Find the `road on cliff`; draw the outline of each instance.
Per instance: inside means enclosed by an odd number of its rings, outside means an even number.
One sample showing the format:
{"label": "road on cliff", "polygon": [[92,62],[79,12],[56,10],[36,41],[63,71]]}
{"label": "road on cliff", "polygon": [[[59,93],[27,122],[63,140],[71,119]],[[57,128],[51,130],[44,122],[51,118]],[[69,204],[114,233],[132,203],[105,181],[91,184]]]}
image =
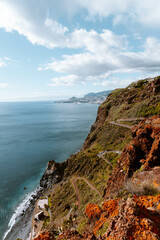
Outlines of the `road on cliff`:
{"label": "road on cliff", "polygon": [[119,122],[128,121],[128,122],[131,121],[140,121],[146,119],[142,117],[140,118],[130,118],[118,119],[116,120],[117,122],[113,121],[112,121],[109,123],[117,126],[119,126],[124,127],[130,129],[132,128],[132,125],[131,125],[120,123]]}

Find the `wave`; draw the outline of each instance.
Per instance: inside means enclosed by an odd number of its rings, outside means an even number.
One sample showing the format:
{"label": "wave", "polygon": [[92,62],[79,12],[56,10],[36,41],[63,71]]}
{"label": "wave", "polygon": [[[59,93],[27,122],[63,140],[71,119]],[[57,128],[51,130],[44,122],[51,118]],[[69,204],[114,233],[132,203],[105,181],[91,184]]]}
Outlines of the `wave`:
{"label": "wave", "polygon": [[7,239],[6,238],[12,230],[16,223],[20,221],[23,217],[25,213],[30,207],[30,206],[34,204],[38,196],[38,193],[43,189],[39,187],[37,187],[34,191],[28,194],[26,194],[25,198],[17,207],[10,220],[8,226],[8,230],[4,233],[3,238],[3,240]]}

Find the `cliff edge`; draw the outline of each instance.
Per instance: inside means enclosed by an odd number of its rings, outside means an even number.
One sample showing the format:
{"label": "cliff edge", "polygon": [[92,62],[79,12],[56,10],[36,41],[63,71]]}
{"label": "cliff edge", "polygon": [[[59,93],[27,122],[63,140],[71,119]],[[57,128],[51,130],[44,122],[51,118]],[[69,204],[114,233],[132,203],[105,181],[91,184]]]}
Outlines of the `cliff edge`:
{"label": "cliff edge", "polygon": [[[118,89],[109,94],[105,102],[99,107],[97,117],[85,142],[81,151],[67,159],[65,163],[56,163],[53,161],[49,162],[46,171],[41,180],[41,186],[47,189],[45,193],[48,200],[48,206],[46,211],[47,217],[43,219],[43,224],[34,240],[48,239],[67,240],[90,239],[94,240],[99,239],[116,240],[123,239],[160,239],[160,115],[160,77],[141,80],[133,83],[124,89]],[[38,228],[38,224],[33,228]]]}

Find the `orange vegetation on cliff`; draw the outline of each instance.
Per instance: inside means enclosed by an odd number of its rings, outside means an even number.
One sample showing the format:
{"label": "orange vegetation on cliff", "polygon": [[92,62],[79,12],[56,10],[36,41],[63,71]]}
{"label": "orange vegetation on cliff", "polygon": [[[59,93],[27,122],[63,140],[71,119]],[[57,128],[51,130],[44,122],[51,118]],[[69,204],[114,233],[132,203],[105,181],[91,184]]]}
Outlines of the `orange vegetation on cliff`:
{"label": "orange vegetation on cliff", "polygon": [[100,217],[102,212],[104,212],[102,210],[98,205],[94,204],[88,204],[85,211],[88,217],[94,219],[99,218]]}
{"label": "orange vegetation on cliff", "polygon": [[160,166],[160,153],[159,155],[160,149],[160,117],[152,117],[142,121],[139,125],[132,127],[132,133],[133,139],[129,145],[125,147],[122,153],[118,163],[117,167],[114,172],[109,179],[107,183],[106,192],[106,197],[109,198],[122,188],[127,179],[132,177],[134,173],[142,167],[144,171],[145,170],[149,170],[156,166]]}
{"label": "orange vegetation on cliff", "polygon": [[53,235],[54,234],[52,234],[48,232],[44,232],[42,233],[36,238],[33,239],[36,240],[54,240],[55,239]]}
{"label": "orange vegetation on cliff", "polygon": [[120,199],[122,200],[110,200],[106,201],[103,205],[103,212],[100,217],[98,221],[94,224],[93,232],[97,235],[98,231],[102,228],[105,222],[109,223],[105,234],[104,235],[104,239],[111,240],[119,240],[123,239],[130,240],[137,239],[141,240],[152,239],[160,239],[160,216],[159,212],[160,202],[160,195],[154,196],[143,196],[139,197],[135,196],[126,200]]}
{"label": "orange vegetation on cliff", "polygon": [[115,200],[109,200],[103,203],[103,209],[106,213],[108,218],[109,217],[113,217],[117,215],[118,213],[119,206],[118,205],[119,199]]}

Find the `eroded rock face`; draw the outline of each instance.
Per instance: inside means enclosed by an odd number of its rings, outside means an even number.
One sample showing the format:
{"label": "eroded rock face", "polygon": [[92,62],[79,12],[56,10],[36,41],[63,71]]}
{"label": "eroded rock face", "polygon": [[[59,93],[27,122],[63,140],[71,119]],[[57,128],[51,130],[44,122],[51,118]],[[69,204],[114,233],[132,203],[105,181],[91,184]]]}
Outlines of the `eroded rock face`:
{"label": "eroded rock face", "polygon": [[40,181],[40,186],[44,188],[48,188],[49,187],[53,184],[57,183],[61,181],[63,177],[65,168],[66,168],[66,162],[61,163],[57,163],[53,160],[51,161],[49,161],[45,172],[42,177]]}
{"label": "eroded rock face", "polygon": [[[109,223],[106,231],[102,237],[102,239],[113,240],[128,240],[137,239],[141,240],[148,239],[160,239],[160,220],[159,222],[160,216],[160,195],[156,196],[157,197],[151,196],[145,196],[139,197],[135,196],[126,200],[122,199],[109,200],[103,203],[103,210],[100,217],[99,215],[99,220],[95,222],[93,230],[96,237],[99,231],[103,227],[105,223]],[[86,213],[89,218],[93,217],[88,214],[88,210],[89,206],[87,206]],[[94,215],[93,210],[92,208],[92,215]],[[94,210],[97,212],[97,209]],[[97,216],[95,212],[96,218]]]}
{"label": "eroded rock face", "polygon": [[132,133],[133,139],[130,144],[125,147],[122,153],[117,167],[114,172],[111,176],[107,184],[106,193],[106,197],[111,197],[112,193],[114,193],[120,189],[128,179],[132,178],[133,174],[140,169],[147,170],[151,170],[152,167],[160,166],[160,117],[152,117],[147,119],[143,121],[138,125],[132,128]]}

